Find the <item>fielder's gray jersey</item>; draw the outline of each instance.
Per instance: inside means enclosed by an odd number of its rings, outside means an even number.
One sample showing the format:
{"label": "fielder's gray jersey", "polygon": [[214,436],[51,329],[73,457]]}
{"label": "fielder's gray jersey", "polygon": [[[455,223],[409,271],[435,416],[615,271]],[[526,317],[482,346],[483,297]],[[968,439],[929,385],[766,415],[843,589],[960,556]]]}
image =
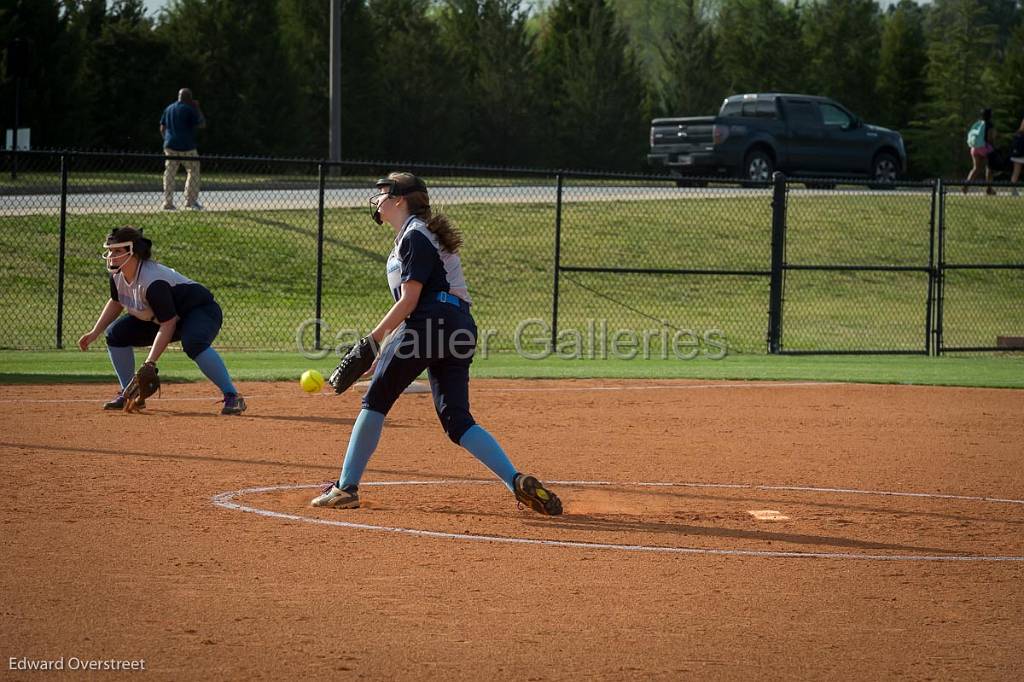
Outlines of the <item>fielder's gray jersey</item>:
{"label": "fielder's gray jersey", "polygon": [[110,277],[110,297],[121,304],[130,315],[145,321],[165,322],[176,316],[182,317],[193,308],[214,301],[213,295],[204,286],[188,278],[169,267],[154,261],[141,261],[134,281],[128,283],[121,271]]}

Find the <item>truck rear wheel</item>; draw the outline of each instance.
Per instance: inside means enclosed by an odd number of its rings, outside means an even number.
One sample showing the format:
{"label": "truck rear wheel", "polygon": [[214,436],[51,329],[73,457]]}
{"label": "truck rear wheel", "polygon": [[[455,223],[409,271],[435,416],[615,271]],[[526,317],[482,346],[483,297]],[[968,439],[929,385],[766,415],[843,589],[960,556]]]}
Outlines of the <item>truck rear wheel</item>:
{"label": "truck rear wheel", "polygon": [[775,169],[773,158],[763,149],[757,148],[752,150],[746,155],[743,168],[741,175],[742,179],[759,183],[767,183],[771,181]]}

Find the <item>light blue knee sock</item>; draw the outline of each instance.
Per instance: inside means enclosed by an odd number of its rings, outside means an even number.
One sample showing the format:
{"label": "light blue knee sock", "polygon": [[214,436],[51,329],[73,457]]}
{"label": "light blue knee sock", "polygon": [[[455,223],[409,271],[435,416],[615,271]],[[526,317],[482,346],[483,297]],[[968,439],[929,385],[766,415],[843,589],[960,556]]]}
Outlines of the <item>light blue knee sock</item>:
{"label": "light blue knee sock", "polygon": [[135,368],[134,349],[131,347],[116,347],[107,345],[107,350],[122,390],[127,386],[134,376]]}
{"label": "light blue knee sock", "polygon": [[489,469],[501,479],[510,490],[514,490],[514,478],[517,472],[514,466],[494,437],[485,429],[478,425],[474,425],[464,433],[459,444],[470,452]]}
{"label": "light blue knee sock", "polygon": [[206,377],[210,379],[225,395],[230,394],[238,394],[231,380],[227,369],[221,357],[212,347],[209,347],[193,359]]}
{"label": "light blue knee sock", "polygon": [[370,457],[376,448],[381,434],[385,418],[384,414],[364,408],[359,414],[354,424],[338,485],[340,488],[357,487]]}

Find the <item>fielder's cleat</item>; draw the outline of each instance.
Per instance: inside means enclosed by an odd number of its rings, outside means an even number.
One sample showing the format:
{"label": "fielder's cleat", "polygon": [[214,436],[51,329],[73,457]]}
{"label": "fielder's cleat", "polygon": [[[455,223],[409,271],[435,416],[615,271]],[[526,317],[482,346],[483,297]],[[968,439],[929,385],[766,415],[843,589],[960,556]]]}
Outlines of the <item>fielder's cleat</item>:
{"label": "fielder's cleat", "polygon": [[322,490],[320,495],[311,501],[311,505],[315,507],[325,507],[343,509],[353,509],[359,507],[359,499],[358,492],[354,490],[351,491],[338,488],[335,482],[331,482],[326,484]]}
{"label": "fielder's cleat", "polygon": [[204,206],[198,202],[194,202],[196,203],[186,204],[186,208],[193,211],[201,211],[205,210]]}
{"label": "fielder's cleat", "polygon": [[173,211],[177,210],[176,206],[172,204],[166,204],[161,208],[166,211]]}
{"label": "fielder's cleat", "polygon": [[541,514],[554,516],[562,514],[562,505],[556,494],[546,488],[538,479],[531,475],[517,474],[514,483],[514,493],[518,502],[528,506],[535,511]]}
{"label": "fielder's cleat", "polygon": [[221,415],[236,415],[240,414],[246,410],[246,406],[243,396],[236,394],[226,395],[223,400],[224,405],[221,411]]}
{"label": "fielder's cleat", "polygon": [[[103,408],[106,410],[124,410],[127,400],[119,393],[115,398],[105,403]],[[134,406],[134,409],[143,409],[146,407],[144,398],[143,400],[138,400]]]}

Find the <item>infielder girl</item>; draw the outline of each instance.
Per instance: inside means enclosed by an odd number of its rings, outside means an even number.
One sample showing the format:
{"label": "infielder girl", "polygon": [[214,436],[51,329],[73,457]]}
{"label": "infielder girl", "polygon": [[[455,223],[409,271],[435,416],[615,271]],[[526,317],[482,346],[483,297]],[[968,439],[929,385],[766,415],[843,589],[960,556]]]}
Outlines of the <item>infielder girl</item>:
{"label": "infielder girl", "polygon": [[[206,287],[151,259],[152,243],[137,227],[125,226],[113,229],[106,239],[104,256],[109,274],[110,297],[92,329],[79,339],[79,346],[84,352],[105,330],[108,353],[121,387],[117,396],[104,405],[105,409],[124,409],[126,402],[124,391],[135,375],[134,347],[151,347],[145,362],[154,366],[170,343],[180,341],[185,352],[223,393],[222,415],[241,414],[246,408],[245,401],[238,393],[219,354],[211,346],[222,325],[222,310]],[[135,406],[145,407],[144,399]],[[124,309],[128,314],[117,317]]]}
{"label": "infielder girl", "polygon": [[[512,491],[518,501],[545,515],[559,515],[562,511],[561,501],[534,476],[518,472],[494,437],[474,420],[469,407],[469,369],[476,346],[477,327],[470,312],[470,300],[458,253],[463,240],[444,215],[432,213],[424,181],[409,173],[392,173],[376,183],[378,193],[370,200],[372,217],[379,225],[386,221],[396,231],[394,246],[387,261],[387,278],[395,304],[359,347],[376,348],[391,334],[376,358],[376,366],[353,428],[340,477],[326,486],[311,504],[316,507],[355,508],[359,506],[358,486],[369,459],[378,443],[386,415],[406,387],[426,368],[438,418],[448,437],[474,455]],[[329,380],[338,392],[348,387],[356,376],[339,378],[348,356]]]}

